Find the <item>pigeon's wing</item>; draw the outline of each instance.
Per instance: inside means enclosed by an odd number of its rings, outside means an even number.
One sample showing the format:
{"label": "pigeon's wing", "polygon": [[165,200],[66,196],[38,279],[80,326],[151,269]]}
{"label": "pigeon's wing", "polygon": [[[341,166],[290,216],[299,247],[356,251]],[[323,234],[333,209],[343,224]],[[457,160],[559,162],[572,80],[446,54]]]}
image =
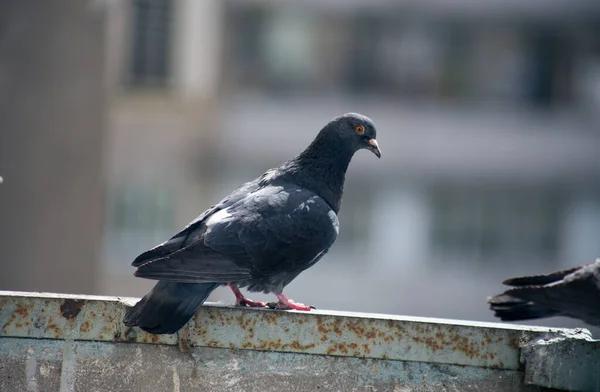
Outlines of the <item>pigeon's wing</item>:
{"label": "pigeon's wing", "polygon": [[336,215],[331,208],[322,198],[310,191],[292,186],[270,186],[257,192],[250,197],[243,200],[231,210],[232,215],[239,217],[229,222],[219,222],[205,234],[205,244],[218,251],[236,257],[242,256],[251,260],[254,274],[272,274],[278,271],[302,270],[309,267],[334,243],[339,231],[339,223]]}
{"label": "pigeon's wing", "polygon": [[583,267],[579,266],[570,269],[558,271],[553,272],[549,274],[541,275],[518,277],[505,280],[503,284],[511,286],[523,286],[540,285],[544,285],[559,281],[569,275]]}
{"label": "pigeon's wing", "polygon": [[600,281],[599,277],[600,269],[600,263],[596,262],[582,267],[573,268],[571,273],[567,274],[561,279],[557,280],[553,279],[549,284],[521,286],[506,291],[503,295],[492,297],[489,301],[493,310],[503,312],[504,317],[523,317],[528,312],[538,317],[547,317],[560,314],[583,320],[594,325],[600,325]]}
{"label": "pigeon's wing", "polygon": [[223,208],[219,205],[214,205],[205,211],[190,223],[183,229],[168,240],[139,255],[132,263],[132,266],[137,267],[153,260],[160,259],[165,257],[181,249],[188,243],[190,238],[196,237],[194,234],[198,232],[202,232],[204,229],[203,221],[209,216]]}
{"label": "pigeon's wing", "polygon": [[500,318],[503,321],[518,321],[545,318],[560,315],[559,311],[508,295],[504,293],[488,298],[488,302],[492,311],[494,311],[496,317]]}
{"label": "pigeon's wing", "polygon": [[163,258],[185,247],[199,238],[203,233],[205,229],[204,223],[206,219],[225,208],[229,207],[245,197],[250,193],[258,189],[264,185],[264,179],[271,175],[272,169],[256,180],[244,184],[217,204],[212,206],[201,214],[178,233],[168,240],[141,254],[133,261],[132,266],[137,267],[150,261]]}
{"label": "pigeon's wing", "polygon": [[310,191],[287,186],[267,186],[247,195],[236,203],[204,220],[205,230],[202,236],[189,245],[166,257],[141,265],[136,272],[136,276],[148,278],[181,282],[219,282],[226,283],[271,276],[292,271],[302,271],[318,260],[334,242],[338,232],[337,216],[321,198]]}

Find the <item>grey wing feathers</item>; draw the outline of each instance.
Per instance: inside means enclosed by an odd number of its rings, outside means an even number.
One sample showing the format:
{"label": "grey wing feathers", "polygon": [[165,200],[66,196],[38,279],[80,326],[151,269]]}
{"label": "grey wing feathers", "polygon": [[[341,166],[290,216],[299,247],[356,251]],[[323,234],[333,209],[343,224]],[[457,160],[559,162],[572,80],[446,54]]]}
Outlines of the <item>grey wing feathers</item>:
{"label": "grey wing feathers", "polygon": [[184,283],[203,283],[207,282],[226,283],[249,278],[250,272],[247,268],[241,267],[237,264],[229,257],[214,251],[214,250],[200,243],[197,243],[189,247],[180,250],[164,258],[151,261],[139,267],[133,275],[143,278],[170,281]]}
{"label": "grey wing feathers", "polygon": [[205,220],[215,213],[229,206],[243,198],[250,192],[259,188],[259,180],[263,178],[266,174],[257,180],[250,182],[244,184],[217,204],[209,208],[201,214],[178,233],[168,240],[141,254],[133,261],[132,266],[137,267],[150,261],[163,258],[187,246],[201,235],[204,228],[202,227]]}
{"label": "grey wing feathers", "polygon": [[555,272],[548,275],[510,279],[508,283],[517,286],[489,299],[489,303],[498,316],[506,320],[516,320],[564,315],[583,320],[594,325],[600,325],[600,282],[598,274],[600,273],[600,263],[596,262],[582,267],[576,267],[568,270]]}
{"label": "grey wing feathers", "polygon": [[551,274],[520,277],[508,279],[503,282],[505,285],[514,286],[543,285],[559,281],[566,277],[568,275],[582,268],[583,267],[578,266],[567,270],[563,270],[550,273]]}
{"label": "grey wing feathers", "polygon": [[337,218],[326,203],[312,192],[292,187],[276,186],[267,186],[248,195],[230,206],[215,213],[203,220],[204,230],[199,239],[165,257],[148,262],[140,266],[136,272],[136,276],[148,278],[190,283],[211,282],[220,282],[225,283],[265,278],[282,274],[281,282],[274,284],[278,287],[286,283],[287,276],[294,276],[295,271],[300,272],[314,263],[325,253],[337,235]]}
{"label": "grey wing feathers", "polygon": [[163,258],[185,246],[189,241],[190,235],[194,233],[194,230],[201,226],[203,220],[208,216],[218,210],[217,206],[212,206],[184,228],[184,229],[168,240],[139,255],[132,263],[132,266],[138,267],[147,262],[158,259]]}

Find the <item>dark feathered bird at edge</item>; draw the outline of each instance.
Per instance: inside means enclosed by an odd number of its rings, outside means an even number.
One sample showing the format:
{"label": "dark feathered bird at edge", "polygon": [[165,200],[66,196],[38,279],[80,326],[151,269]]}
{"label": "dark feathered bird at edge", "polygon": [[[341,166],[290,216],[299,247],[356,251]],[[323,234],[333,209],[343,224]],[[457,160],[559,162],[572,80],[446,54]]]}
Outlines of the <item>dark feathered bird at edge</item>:
{"label": "dark feathered bird at edge", "polygon": [[488,298],[491,310],[495,311],[495,316],[504,321],[519,321],[546,318],[556,316],[563,316],[581,320],[590,325],[600,326],[600,258],[593,263],[576,267],[566,270],[553,272],[546,275],[519,277],[506,280],[504,284],[515,287],[501,294]]}
{"label": "dark feathered bird at edge", "polygon": [[244,185],[204,212],[169,240],[138,256],[131,265],[138,268],[134,273],[136,277],[159,280],[155,287],[125,314],[124,323],[128,326],[137,326],[153,334],[173,333],[179,330],[194,314],[214,289],[227,284],[233,292],[238,306],[264,307],[264,303],[250,300],[241,293],[240,287],[252,292],[273,293],[278,298],[278,308],[308,311],[310,307],[292,301],[283,294],[284,287],[303,271],[312,266],[323,257],[335,241],[339,231],[338,214],[340,210],[346,172],[354,153],[361,149],[371,150],[378,158],[381,154],[376,138],[376,129],[370,118],[355,113],[349,113],[334,119],[321,129],[312,143],[299,155]]}

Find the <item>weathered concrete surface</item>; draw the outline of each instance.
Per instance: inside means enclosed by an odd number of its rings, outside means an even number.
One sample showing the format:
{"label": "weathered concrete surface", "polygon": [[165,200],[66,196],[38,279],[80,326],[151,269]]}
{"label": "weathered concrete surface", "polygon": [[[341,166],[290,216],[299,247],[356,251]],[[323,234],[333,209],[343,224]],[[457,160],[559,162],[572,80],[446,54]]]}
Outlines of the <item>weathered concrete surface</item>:
{"label": "weathered concrete surface", "polygon": [[595,391],[600,391],[600,341],[594,340],[584,331],[571,334],[565,334],[565,336],[535,339],[522,347],[521,362],[525,363],[525,383],[546,386],[568,390]]}
{"label": "weathered concrete surface", "polygon": [[550,329],[499,324],[324,311],[303,312],[224,307],[211,304],[202,307],[195,316],[179,333],[171,335],[151,335],[136,328],[128,329],[122,323],[123,314],[134,299],[41,293],[0,292],[0,391],[176,391],[415,391],[540,391],[558,387],[584,391],[598,391],[598,344],[587,330]]}
{"label": "weathered concrete surface", "polygon": [[123,391],[212,391],[216,392],[257,391],[271,392],[294,391],[469,391],[477,392],[498,391],[542,391],[536,387],[523,385],[521,372],[427,363],[364,359],[257,351],[210,348],[194,348],[191,353],[184,353],[172,346],[141,344],[117,344],[94,342],[2,338],[1,343],[0,391],[84,391],[88,392]]}

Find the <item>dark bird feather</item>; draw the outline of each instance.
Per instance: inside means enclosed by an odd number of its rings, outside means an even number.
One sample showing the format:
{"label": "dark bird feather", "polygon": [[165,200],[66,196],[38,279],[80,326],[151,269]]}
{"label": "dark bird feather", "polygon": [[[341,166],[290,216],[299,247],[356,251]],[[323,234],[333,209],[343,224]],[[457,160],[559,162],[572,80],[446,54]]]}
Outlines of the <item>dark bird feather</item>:
{"label": "dark bird feather", "polygon": [[582,320],[590,325],[600,326],[600,258],[594,263],[544,275],[520,277],[506,280],[504,284],[515,287],[487,299],[496,316],[504,321],[519,321],[544,318],[556,316],[563,316]]}
{"label": "dark bird feather", "polygon": [[369,118],[358,114],[350,113],[332,120],[318,134],[313,142],[297,157],[245,184],[200,215],[172,238],[138,256],[131,265],[137,267],[134,276],[160,281],[145,297],[127,312],[124,321],[127,326],[136,326],[153,333],[174,333],[185,324],[213,290],[221,285],[230,285],[239,305],[259,306],[263,305],[243,297],[238,288],[245,288],[252,292],[274,293],[283,307],[301,310],[310,309],[285,298],[283,288],[303,271],[313,265],[324,256],[337,238],[339,227],[337,215],[340,210],[346,171],[354,153],[361,149],[369,149],[379,157],[381,153],[377,144],[375,126]]}

